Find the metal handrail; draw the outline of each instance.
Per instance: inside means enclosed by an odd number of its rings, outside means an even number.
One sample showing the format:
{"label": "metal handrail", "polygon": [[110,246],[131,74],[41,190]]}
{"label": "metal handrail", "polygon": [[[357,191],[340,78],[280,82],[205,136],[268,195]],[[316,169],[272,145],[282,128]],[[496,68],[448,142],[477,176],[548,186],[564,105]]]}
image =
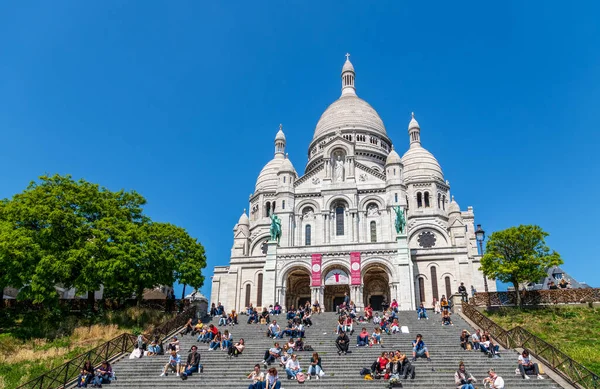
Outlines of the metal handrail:
{"label": "metal handrail", "polygon": [[[99,366],[103,360],[112,361],[118,359],[124,354],[131,351],[134,347],[137,341],[137,335],[126,333],[118,336],[101,345],[94,348],[57,367],[22,385],[17,387],[17,389],[63,389],[73,385],[83,366],[86,360],[90,360],[93,366]],[[187,309],[175,317],[156,328],[149,334],[145,334],[146,338],[154,336],[165,337],[185,324],[189,318],[193,318],[196,313],[196,307],[192,305]]]}
{"label": "metal handrail", "polygon": [[519,326],[507,331],[477,310],[472,304],[463,302],[462,307],[463,314],[479,327],[488,332],[501,345],[505,348],[525,348],[529,350],[530,354],[547,364],[550,368],[574,386],[579,388],[590,389],[595,389],[600,387],[600,377],[580,363],[574,360],[562,351],[526,330]]}

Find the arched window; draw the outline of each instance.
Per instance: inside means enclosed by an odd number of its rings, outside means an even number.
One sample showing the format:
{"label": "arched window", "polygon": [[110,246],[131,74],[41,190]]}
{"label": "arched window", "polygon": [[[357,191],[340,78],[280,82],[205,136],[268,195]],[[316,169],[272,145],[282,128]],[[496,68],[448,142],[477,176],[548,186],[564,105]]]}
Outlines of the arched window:
{"label": "arched window", "polygon": [[371,242],[377,242],[377,238],[376,223],[375,221],[371,221],[370,224],[370,234]]}
{"label": "arched window", "polygon": [[272,203],[272,213],[275,213],[276,207],[276,203],[274,200]]}
{"label": "arched window", "polygon": [[262,295],[263,279],[263,275],[261,272],[259,275],[258,273],[257,286],[257,300],[256,305],[258,306],[262,306]]}
{"label": "arched window", "polygon": [[285,200],[282,200],[282,209],[285,209]]}
{"label": "arched window", "polygon": [[286,176],[283,176],[283,182],[286,183]]}
{"label": "arched window", "polygon": [[247,308],[250,304],[251,296],[251,285],[249,284],[247,284],[246,287],[245,305]]}
{"label": "arched window", "polygon": [[424,279],[423,277],[419,277],[418,280],[419,286],[420,302],[425,303],[425,292]]}
{"label": "arched window", "polygon": [[309,224],[308,223],[305,227],[305,245],[310,246],[311,244],[311,225]]}
{"label": "arched window", "polygon": [[344,234],[344,207],[342,206],[338,206],[335,208],[336,226],[336,235],[339,236],[343,236]]}
{"label": "arched window", "polygon": [[265,212],[265,216],[268,217],[271,215],[271,211],[270,204],[269,202],[266,203]]}
{"label": "arched window", "polygon": [[422,194],[423,193],[419,192],[417,194],[417,207],[420,208],[422,207]]}
{"label": "arched window", "polygon": [[432,266],[431,269],[431,274],[432,292],[433,296],[435,299],[439,299],[438,291],[437,276],[437,271],[435,266]]}
{"label": "arched window", "polygon": [[437,201],[437,205],[438,209],[439,209],[443,208],[441,206],[441,194],[438,193]]}
{"label": "arched window", "polygon": [[406,197],[406,209],[409,209],[409,200],[408,196],[404,196]]}
{"label": "arched window", "polygon": [[449,298],[452,294],[452,292],[450,278],[451,277],[447,276],[446,275],[445,280],[446,296]]}
{"label": "arched window", "polygon": [[398,201],[398,195],[396,192],[394,195],[395,203],[399,202]]}
{"label": "arched window", "polygon": [[425,207],[430,207],[430,201],[429,194],[430,193],[426,192],[424,194],[424,199]]}
{"label": "arched window", "polygon": [[446,198],[445,196],[446,195],[442,196],[442,209],[445,210],[445,206]]}

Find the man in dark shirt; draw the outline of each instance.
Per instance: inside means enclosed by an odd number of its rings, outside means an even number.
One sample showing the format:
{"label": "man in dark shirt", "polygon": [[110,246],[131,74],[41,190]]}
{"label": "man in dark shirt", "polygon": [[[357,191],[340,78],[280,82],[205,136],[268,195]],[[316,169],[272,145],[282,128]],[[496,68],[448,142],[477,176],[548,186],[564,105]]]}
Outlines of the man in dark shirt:
{"label": "man in dark shirt", "polygon": [[181,380],[185,380],[195,372],[198,372],[198,370],[203,371],[202,365],[200,365],[200,361],[201,357],[199,352],[197,350],[197,346],[191,346],[191,351],[188,355],[186,364],[183,373],[181,373]]}
{"label": "man in dark shirt", "polygon": [[341,331],[338,336],[336,340],[336,346],[338,349],[338,355],[344,354],[345,355],[347,353],[349,345],[349,339],[347,335],[346,335],[344,331]]}
{"label": "man in dark shirt", "polygon": [[460,286],[458,287],[458,291],[461,296],[462,301],[467,302],[468,302],[468,295],[466,287],[464,286],[464,282],[461,282]]}

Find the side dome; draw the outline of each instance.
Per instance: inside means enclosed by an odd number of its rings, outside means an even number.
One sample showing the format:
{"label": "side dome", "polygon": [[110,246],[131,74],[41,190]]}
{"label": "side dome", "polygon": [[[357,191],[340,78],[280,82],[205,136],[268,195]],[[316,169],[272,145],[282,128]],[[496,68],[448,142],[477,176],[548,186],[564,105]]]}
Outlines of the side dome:
{"label": "side dome", "polygon": [[419,145],[418,147],[412,147],[406,152],[402,158],[402,162],[404,165],[404,177],[406,180],[416,178],[431,179],[432,176],[443,181],[444,179],[443,173],[439,163],[433,155],[429,151]]}
{"label": "side dome", "polygon": [[456,213],[460,214],[460,208],[457,202],[455,200],[453,195],[452,198],[452,199],[449,205],[448,212],[450,214],[456,214]]}
{"label": "side dome", "polygon": [[240,217],[238,221],[238,225],[244,225],[248,226],[250,223],[248,216],[246,213],[246,209],[244,209],[243,213]]}
{"label": "side dome", "polygon": [[262,191],[275,191],[278,183],[277,174],[281,166],[285,159],[282,154],[277,154],[274,158],[265,165],[261,171],[257,179],[255,187],[255,192]]}
{"label": "side dome", "polygon": [[395,150],[393,147],[392,149],[388,155],[386,161],[386,165],[394,164],[398,164],[402,163],[402,161],[399,155]]}
{"label": "side dome", "polygon": [[288,172],[293,173],[296,177],[297,175],[297,174],[289,158],[286,157],[280,166],[278,172],[282,173],[284,172]]}
{"label": "side dome", "polygon": [[321,116],[316,126],[313,138],[313,141],[328,133],[333,132],[338,129],[358,127],[368,129],[382,136],[387,139],[387,133],[383,121],[375,110],[367,102],[355,95],[346,95],[341,97],[330,105]]}

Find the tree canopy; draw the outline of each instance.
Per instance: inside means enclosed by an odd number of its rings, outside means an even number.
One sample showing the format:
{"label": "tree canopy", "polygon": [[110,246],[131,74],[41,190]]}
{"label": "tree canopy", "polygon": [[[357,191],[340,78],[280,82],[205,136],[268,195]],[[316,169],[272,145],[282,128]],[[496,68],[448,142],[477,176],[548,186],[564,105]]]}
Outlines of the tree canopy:
{"label": "tree canopy", "polygon": [[520,306],[519,285],[533,281],[537,281],[545,277],[547,269],[552,266],[557,266],[563,263],[559,254],[548,247],[545,242],[545,238],[549,235],[538,226],[534,225],[521,225],[492,233],[486,245],[486,251],[481,261],[480,269],[488,278],[497,279],[503,282],[512,284],[517,292],[517,301]]}
{"label": "tree canopy", "polygon": [[103,285],[107,294],[114,296],[127,297],[135,293],[139,299],[145,288],[151,288],[161,285],[172,285],[176,280],[200,289],[204,280],[201,271],[207,266],[203,246],[182,228],[166,223],[154,222],[142,212],[146,200],[134,191],[120,191],[114,192],[84,180],[74,181],[71,176],[41,176],[39,182],[33,182],[21,193],[0,202],[0,288],[11,286],[20,290],[18,297],[39,302],[51,301],[59,298],[55,286],[76,289],[78,293],[93,293]]}

